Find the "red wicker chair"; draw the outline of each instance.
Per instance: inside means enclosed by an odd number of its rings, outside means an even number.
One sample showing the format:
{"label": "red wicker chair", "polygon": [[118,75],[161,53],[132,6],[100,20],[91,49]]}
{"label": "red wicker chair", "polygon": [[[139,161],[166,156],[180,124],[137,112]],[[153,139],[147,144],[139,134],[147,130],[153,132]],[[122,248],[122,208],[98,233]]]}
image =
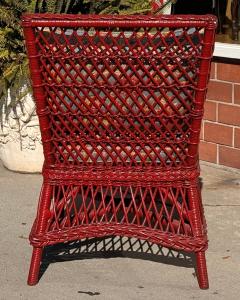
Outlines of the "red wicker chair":
{"label": "red wicker chair", "polygon": [[45,159],[43,170],[43,184],[36,218],[30,236],[33,252],[28,281],[28,285],[35,285],[38,281],[43,248],[48,245],[91,237],[100,237],[111,235],[134,237],[147,240],[177,250],[183,250],[196,253],[197,263],[197,274],[200,288],[208,289],[208,280],[205,256],[207,245],[207,237],[198,179],[199,175],[198,152],[199,136],[215,35],[216,19],[211,16],[75,16],[67,15],[24,15],[23,24],[30,65],[32,84],[40,123]]}

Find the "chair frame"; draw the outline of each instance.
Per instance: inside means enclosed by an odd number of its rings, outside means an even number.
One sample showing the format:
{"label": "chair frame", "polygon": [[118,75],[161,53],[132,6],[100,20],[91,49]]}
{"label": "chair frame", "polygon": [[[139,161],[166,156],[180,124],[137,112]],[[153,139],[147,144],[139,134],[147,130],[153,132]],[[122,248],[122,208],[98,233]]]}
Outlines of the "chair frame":
{"label": "chair frame", "polygon": [[[33,251],[28,280],[30,286],[38,283],[43,250],[45,246],[63,242],[92,237],[101,237],[109,235],[132,236],[143,239],[177,250],[182,250],[196,253],[197,275],[200,288],[205,289],[209,288],[205,254],[208,243],[199,182],[199,174],[198,149],[203,111],[210,71],[217,19],[213,16],[90,16],[29,14],[23,16],[22,22],[28,55],[34,96],[40,124],[45,160],[43,171],[43,183],[38,206],[37,215],[30,236]],[[102,153],[97,155],[103,159],[100,165],[97,160],[90,165],[82,158],[82,166],[79,162],[79,158],[70,162],[66,154],[62,154],[64,158],[59,162],[56,151],[60,151],[57,144],[57,133],[61,138],[63,123],[58,128],[54,123],[57,118],[65,116],[63,112],[52,112],[54,108],[50,104],[49,88],[61,89],[48,73],[46,77],[46,68],[60,57],[66,56],[64,45],[70,43],[68,38],[64,43],[58,38],[56,50],[49,38],[47,48],[41,49],[41,41],[42,28],[49,28],[52,40],[57,27],[65,37],[66,30],[72,30],[77,34],[77,27],[87,31],[90,28],[95,28],[97,32],[103,28],[111,34],[116,29],[121,32],[127,29],[134,31],[139,29],[166,28],[171,32],[170,41],[175,41],[174,47],[165,44],[168,55],[178,47],[179,55],[184,55],[175,30],[181,28],[184,38],[188,39],[187,31],[196,27],[200,46],[189,41],[194,51],[198,51],[198,62],[195,81],[191,87],[194,91],[192,100],[194,104],[188,113],[190,120],[188,141],[184,145],[184,155],[174,158],[168,147],[164,144],[165,156],[154,157],[152,161],[149,153],[138,152],[141,163],[136,162],[136,151],[127,153],[128,146],[124,146],[124,156],[119,151],[117,157],[110,153],[114,162],[109,165]],[[71,210],[76,211],[74,216],[68,212],[68,203],[82,191],[82,202],[91,201],[92,209],[82,217],[78,209],[71,203]],[[175,149],[180,149],[184,141],[178,142],[173,129],[175,125],[170,128],[162,143],[168,143]],[[123,185],[125,189],[119,200],[125,220],[121,222],[115,215],[118,209],[113,196],[120,193]],[[169,202],[178,213],[181,226],[175,224],[167,208]],[[82,156],[82,152],[78,152],[72,148],[80,149],[76,139],[70,150],[70,157]],[[161,223],[157,229],[146,225],[151,223],[153,213],[156,219],[161,215]],[[190,64],[190,55],[194,59],[194,52],[185,56],[185,63],[179,66],[184,75],[186,65]],[[162,200],[161,210],[155,207],[154,190]],[[99,151],[98,145],[91,151],[83,145],[82,149],[92,157]],[[169,107],[160,114],[154,110],[153,118],[165,118],[168,113]],[[139,70],[137,65],[131,67],[129,52],[126,56],[128,67],[138,74]],[[132,128],[127,141],[134,144],[137,138]],[[54,212],[64,202],[64,218]],[[149,89],[158,87],[157,79],[151,73],[152,88],[149,84]],[[174,77],[178,87],[168,85],[166,89],[183,88],[182,83]],[[127,155],[131,156],[129,166],[125,161],[121,163],[117,160]],[[92,82],[98,87],[104,83],[96,75]],[[101,209],[93,206],[98,194],[100,195]],[[130,193],[131,205],[125,206],[126,193]],[[156,128],[152,133],[160,145],[163,137],[157,137]],[[147,146],[143,143],[149,143],[149,137],[142,137],[142,149]],[[134,213],[133,221],[127,221],[130,211]],[[100,44],[93,44],[93,48],[103,51]],[[60,83],[66,87],[68,83],[65,76]],[[174,115],[169,114],[168,119],[176,124]],[[108,128],[101,131],[101,137],[106,137]],[[150,168],[144,157],[148,155],[151,162]],[[49,223],[54,217],[55,222],[51,230]],[[84,53],[91,60],[92,51]],[[120,120],[120,116],[116,115],[108,118]],[[144,31],[148,39],[152,40],[150,33]],[[171,66],[167,65],[165,70],[170,74]],[[145,205],[150,200],[151,211]],[[164,136],[165,130],[161,129],[159,135]],[[142,130],[150,130],[145,123]],[[108,72],[112,72],[112,66],[107,66]],[[127,85],[132,84],[132,79],[128,78]],[[108,207],[111,212],[111,219],[108,218]],[[126,116],[127,120],[135,113],[131,110],[131,115]],[[181,99],[181,93],[176,94],[177,99]],[[140,200],[137,200],[137,193],[141,193]],[[117,107],[117,99],[111,99]],[[181,128],[180,132],[183,137],[185,131]],[[60,52],[54,57],[57,47]],[[56,205],[57,197],[62,199]],[[68,127],[74,123],[64,123]],[[69,44],[70,54],[74,55]],[[115,90],[116,86],[112,85],[110,89]],[[83,91],[84,87],[80,85],[79,90]],[[86,200],[91,194],[93,199]],[[43,65],[48,59],[47,67]],[[121,77],[118,82],[126,80]],[[163,34],[159,37],[164,41]],[[88,132],[89,136],[96,133]],[[159,59],[164,63],[164,57]],[[108,193],[111,199],[107,201]],[[204,30],[200,35],[200,28]],[[102,113],[100,106],[98,113]],[[127,124],[126,132],[130,128]],[[173,140],[165,142],[167,138]],[[83,206],[81,214],[85,212]],[[63,140],[68,141],[65,135]],[[154,55],[150,58],[154,60]]]}

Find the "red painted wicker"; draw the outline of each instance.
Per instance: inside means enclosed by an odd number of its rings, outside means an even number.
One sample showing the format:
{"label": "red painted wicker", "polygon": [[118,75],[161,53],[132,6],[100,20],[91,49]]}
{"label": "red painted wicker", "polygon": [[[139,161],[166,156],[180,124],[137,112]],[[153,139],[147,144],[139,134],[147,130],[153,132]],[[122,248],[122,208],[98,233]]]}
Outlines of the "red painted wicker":
{"label": "red painted wicker", "polygon": [[30,65],[33,90],[39,118],[45,157],[43,172],[44,181],[35,222],[30,235],[30,241],[33,246],[33,253],[28,282],[31,286],[37,283],[43,247],[57,243],[92,237],[100,237],[108,235],[130,236],[151,241],[167,247],[196,253],[198,280],[201,288],[208,288],[208,281],[205,257],[207,246],[207,236],[198,181],[199,172],[198,157],[199,136],[213,47],[216,24],[215,18],[211,16],[100,16],[43,15],[24,15],[23,24]]}

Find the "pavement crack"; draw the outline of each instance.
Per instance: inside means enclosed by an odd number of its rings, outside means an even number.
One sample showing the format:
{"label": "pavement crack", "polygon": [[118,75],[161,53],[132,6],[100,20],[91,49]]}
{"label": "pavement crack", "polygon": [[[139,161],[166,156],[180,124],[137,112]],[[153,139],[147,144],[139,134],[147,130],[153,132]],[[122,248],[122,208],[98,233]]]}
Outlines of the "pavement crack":
{"label": "pavement crack", "polygon": [[96,296],[101,294],[99,292],[85,291],[78,291],[79,294],[85,294],[91,296]]}

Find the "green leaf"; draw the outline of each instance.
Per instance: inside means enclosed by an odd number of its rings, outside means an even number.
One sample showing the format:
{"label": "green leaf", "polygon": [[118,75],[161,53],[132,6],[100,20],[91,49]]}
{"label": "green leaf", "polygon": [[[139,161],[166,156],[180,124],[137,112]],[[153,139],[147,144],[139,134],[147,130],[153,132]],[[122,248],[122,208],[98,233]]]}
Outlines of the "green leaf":
{"label": "green leaf", "polygon": [[9,50],[7,49],[3,49],[5,50],[0,51],[0,59],[1,59],[5,60],[9,58]]}

